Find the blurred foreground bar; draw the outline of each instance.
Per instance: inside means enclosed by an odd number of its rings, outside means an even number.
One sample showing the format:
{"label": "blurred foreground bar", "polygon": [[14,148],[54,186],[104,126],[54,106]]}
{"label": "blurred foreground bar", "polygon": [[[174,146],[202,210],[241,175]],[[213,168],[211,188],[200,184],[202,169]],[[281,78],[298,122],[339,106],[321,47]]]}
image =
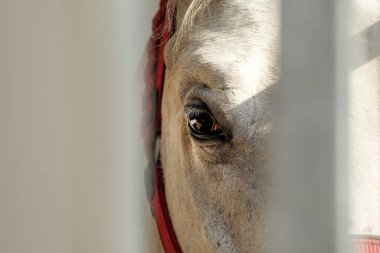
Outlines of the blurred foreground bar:
{"label": "blurred foreground bar", "polygon": [[276,252],[287,253],[347,253],[347,210],[346,206],[347,194],[347,157],[346,152],[347,130],[347,105],[346,101],[347,79],[345,52],[347,45],[347,24],[348,2],[339,0],[332,1],[296,0],[284,0],[282,4],[282,82],[281,87],[279,147],[279,164],[276,184],[278,201],[275,215],[277,220],[275,225],[277,236]]}

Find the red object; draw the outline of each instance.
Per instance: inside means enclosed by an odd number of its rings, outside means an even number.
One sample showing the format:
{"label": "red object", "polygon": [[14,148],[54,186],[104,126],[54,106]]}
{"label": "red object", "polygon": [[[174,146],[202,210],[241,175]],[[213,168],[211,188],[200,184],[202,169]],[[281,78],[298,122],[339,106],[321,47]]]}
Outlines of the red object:
{"label": "red object", "polygon": [[[170,217],[166,199],[162,168],[160,162],[159,157],[155,157],[154,150],[158,140],[161,130],[161,104],[164,85],[165,73],[164,52],[164,48],[170,36],[170,32],[167,28],[166,20],[167,0],[161,0],[160,7],[153,20],[152,33],[147,49],[148,53],[148,62],[145,74],[145,79],[144,106],[145,110],[143,121],[143,125],[145,141],[145,147],[147,155],[151,160],[156,159],[156,164],[153,168],[154,181],[153,198],[151,202],[152,211],[156,221],[157,228],[159,232],[163,248],[166,253],[182,253],[181,249],[175,234]],[[156,100],[153,99],[155,96]]]}
{"label": "red object", "polygon": [[153,199],[153,210],[157,226],[160,236],[162,245],[166,253],[181,253],[182,251],[179,244],[174,231],[171,221],[166,201],[164,184],[161,167],[158,163],[156,167],[154,198]]}
{"label": "red object", "polygon": [[354,247],[354,253],[380,253],[380,237],[366,236],[362,236],[362,238],[355,238],[353,239]]}

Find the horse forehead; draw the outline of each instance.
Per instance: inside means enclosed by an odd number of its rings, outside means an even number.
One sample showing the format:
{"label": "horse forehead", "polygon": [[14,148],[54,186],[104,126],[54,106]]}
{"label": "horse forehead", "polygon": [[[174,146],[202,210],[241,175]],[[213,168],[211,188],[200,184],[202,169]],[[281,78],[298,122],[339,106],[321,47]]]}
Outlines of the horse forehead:
{"label": "horse forehead", "polygon": [[[214,76],[215,85],[226,86],[220,88],[235,88],[250,96],[254,95],[264,89],[268,84],[262,81],[273,75],[273,69],[276,63],[276,55],[277,48],[274,46],[278,28],[273,20],[275,20],[277,14],[273,5],[271,10],[264,5],[261,1],[250,1],[232,0],[230,1],[213,1],[208,10],[203,11],[195,22],[192,31],[185,36],[181,41],[183,42],[177,56],[180,60],[175,62],[182,66],[182,71],[199,74],[209,79]],[[268,2],[274,2],[277,0],[268,0]]]}
{"label": "horse forehead", "polygon": [[[235,49],[235,55],[242,57],[247,50],[253,48],[265,45],[266,40],[273,38],[273,30],[277,25],[275,21],[277,15],[275,8],[264,10],[261,3],[260,7],[257,7],[257,1],[248,1],[233,0],[229,1],[213,1],[207,10],[200,11],[193,25],[189,25],[191,30],[183,40],[185,45],[190,43],[206,50],[211,50],[210,53],[220,53],[219,49],[226,53],[228,49]],[[240,49],[241,53],[239,56],[236,49]],[[274,0],[268,0],[269,3]]]}
{"label": "horse forehead", "polygon": [[276,61],[272,51],[266,48],[267,43],[264,38],[256,39],[251,36],[233,36],[227,33],[215,32],[207,31],[200,39],[192,40],[186,49],[181,52],[181,59],[179,65],[184,77],[195,78],[213,88],[221,89],[234,90],[234,94],[241,100],[247,99],[255,95],[260,92],[272,83]]}

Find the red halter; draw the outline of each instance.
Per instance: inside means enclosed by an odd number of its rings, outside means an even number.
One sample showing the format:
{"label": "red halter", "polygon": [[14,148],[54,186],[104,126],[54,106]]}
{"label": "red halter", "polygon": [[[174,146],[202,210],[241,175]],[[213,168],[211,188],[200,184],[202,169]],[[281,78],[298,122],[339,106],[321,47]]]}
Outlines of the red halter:
{"label": "red halter", "polygon": [[[150,158],[155,160],[155,164],[148,169],[153,169],[153,177],[154,183],[153,194],[150,198],[152,211],[155,218],[157,227],[160,235],[162,245],[166,253],[182,253],[181,249],[175,234],[171,221],[165,195],[165,190],[162,170],[159,158],[159,152],[158,148],[161,129],[161,104],[164,85],[165,70],[165,66],[163,54],[165,45],[170,36],[168,29],[165,26],[166,18],[167,0],[161,0],[160,7],[153,20],[152,31],[152,35],[148,47],[148,64],[146,69],[145,78],[146,87],[144,97],[145,116],[143,123],[145,132],[145,144],[146,152]],[[154,104],[152,97],[156,96],[156,103]]]}
{"label": "red halter", "polygon": [[[160,7],[153,20],[152,31],[152,35],[148,47],[148,62],[145,75],[144,107],[145,111],[143,121],[143,128],[145,140],[145,147],[148,158],[155,163],[148,167],[148,181],[151,176],[150,170],[153,170],[153,196],[149,196],[152,210],[160,236],[162,245],[166,253],[182,253],[181,249],[175,234],[170,217],[165,195],[163,175],[159,158],[158,142],[161,131],[161,106],[164,84],[165,70],[165,66],[163,54],[165,45],[170,36],[168,29],[165,28],[167,5],[167,0],[161,0]],[[353,240],[356,253],[380,253],[380,238],[368,236],[357,236]],[[151,182],[147,182],[148,189]]]}

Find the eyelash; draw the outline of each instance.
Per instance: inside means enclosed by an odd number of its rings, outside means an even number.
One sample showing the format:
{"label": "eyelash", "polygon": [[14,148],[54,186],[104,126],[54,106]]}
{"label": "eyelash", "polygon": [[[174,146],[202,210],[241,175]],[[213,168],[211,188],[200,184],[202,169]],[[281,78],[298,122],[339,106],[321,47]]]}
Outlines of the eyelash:
{"label": "eyelash", "polygon": [[193,116],[198,116],[205,113],[210,114],[209,111],[204,108],[200,107],[196,107],[192,106],[193,107],[185,107],[185,116],[188,118],[195,117]]}

